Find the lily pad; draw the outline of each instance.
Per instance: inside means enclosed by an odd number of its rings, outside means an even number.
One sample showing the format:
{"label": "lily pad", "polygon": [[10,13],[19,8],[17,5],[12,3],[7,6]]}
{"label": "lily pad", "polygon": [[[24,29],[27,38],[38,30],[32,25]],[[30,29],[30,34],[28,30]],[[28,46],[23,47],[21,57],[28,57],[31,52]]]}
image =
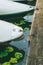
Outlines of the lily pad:
{"label": "lily pad", "polygon": [[1,62],[0,65],[2,65]]}
{"label": "lily pad", "polygon": [[10,61],[12,63],[18,63],[17,58],[11,58]]}
{"label": "lily pad", "polygon": [[18,59],[19,59],[23,57],[23,54],[19,52],[17,52],[13,55]]}
{"label": "lily pad", "polygon": [[25,26],[24,31],[29,30],[29,29],[30,28],[26,27]]}
{"label": "lily pad", "polygon": [[23,24],[25,24],[25,22],[26,21],[22,20],[20,22],[21,26]]}
{"label": "lily pad", "polygon": [[15,50],[13,48],[9,46],[10,47],[7,47],[6,51],[9,52],[13,52]]}
{"label": "lily pad", "polygon": [[1,65],[11,65],[10,62],[5,62]]}
{"label": "lily pad", "polygon": [[4,51],[5,52],[1,52],[0,54],[0,58],[5,57],[9,54],[8,53]]}

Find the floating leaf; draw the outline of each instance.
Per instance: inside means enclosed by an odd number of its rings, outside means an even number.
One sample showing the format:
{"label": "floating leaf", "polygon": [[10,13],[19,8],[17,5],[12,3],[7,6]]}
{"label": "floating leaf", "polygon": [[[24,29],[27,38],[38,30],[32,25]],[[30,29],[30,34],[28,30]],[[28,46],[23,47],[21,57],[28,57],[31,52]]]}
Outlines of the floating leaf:
{"label": "floating leaf", "polygon": [[23,29],[25,30],[23,31],[29,30],[29,28],[27,27]]}
{"label": "floating leaf", "polygon": [[5,62],[1,65],[11,65],[10,62]]}
{"label": "floating leaf", "polygon": [[14,49],[13,48],[9,46],[9,48],[8,46],[6,51],[9,52],[13,52]]}
{"label": "floating leaf", "polygon": [[23,54],[19,52],[17,52],[13,55],[18,59],[19,59],[23,57]]}
{"label": "floating leaf", "polygon": [[0,65],[2,65],[1,62]]}
{"label": "floating leaf", "polygon": [[4,57],[8,55],[8,53],[4,51],[5,52],[1,52],[0,54],[0,58]]}
{"label": "floating leaf", "polygon": [[21,26],[23,24],[25,24],[25,22],[26,21],[22,20],[20,22]]}
{"label": "floating leaf", "polygon": [[12,63],[18,63],[17,58],[11,58],[10,61]]}

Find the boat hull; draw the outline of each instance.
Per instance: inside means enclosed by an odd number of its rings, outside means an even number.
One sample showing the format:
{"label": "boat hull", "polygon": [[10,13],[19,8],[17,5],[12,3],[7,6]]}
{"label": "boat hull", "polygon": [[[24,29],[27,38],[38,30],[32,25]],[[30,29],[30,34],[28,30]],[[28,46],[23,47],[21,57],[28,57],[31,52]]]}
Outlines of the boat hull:
{"label": "boat hull", "polygon": [[25,16],[26,14],[31,12],[35,10],[30,10],[32,11],[20,12],[22,13],[12,14],[4,15],[0,15],[0,19],[2,20],[6,20],[7,21],[12,19],[12,20],[16,18],[21,18]]}
{"label": "boat hull", "polygon": [[17,17],[21,17],[25,16],[28,12],[34,9],[34,6],[24,4],[16,2],[5,0],[0,0],[0,19],[3,19],[1,20],[5,19]]}
{"label": "boat hull", "polygon": [[5,22],[7,21],[0,20],[0,44],[5,43],[3,42],[7,42],[13,40],[14,40],[22,36],[23,34],[23,29],[22,28],[11,23]]}

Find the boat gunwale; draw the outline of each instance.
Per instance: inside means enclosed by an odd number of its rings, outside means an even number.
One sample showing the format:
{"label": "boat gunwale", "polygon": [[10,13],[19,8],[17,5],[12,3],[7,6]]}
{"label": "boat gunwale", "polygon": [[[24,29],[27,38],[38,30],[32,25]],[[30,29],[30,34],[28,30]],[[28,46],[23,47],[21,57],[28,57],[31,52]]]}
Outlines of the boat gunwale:
{"label": "boat gunwale", "polygon": [[0,41],[0,45],[4,45],[8,44],[12,41],[18,41],[21,37],[21,41],[24,37],[24,35],[23,33],[20,37],[13,39],[1,42]]}

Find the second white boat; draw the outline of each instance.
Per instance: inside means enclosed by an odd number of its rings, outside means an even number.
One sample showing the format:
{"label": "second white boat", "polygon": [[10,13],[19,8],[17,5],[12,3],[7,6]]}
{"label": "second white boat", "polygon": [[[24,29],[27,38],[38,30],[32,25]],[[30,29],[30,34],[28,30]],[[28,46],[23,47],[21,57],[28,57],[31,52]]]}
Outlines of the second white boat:
{"label": "second white boat", "polygon": [[0,19],[2,19],[6,18],[19,16],[23,16],[29,12],[27,11],[30,11],[34,9],[34,6],[32,6],[20,3],[11,1],[5,0],[0,0]]}
{"label": "second white boat", "polygon": [[0,44],[4,42],[10,41],[14,39],[16,39],[22,36],[23,34],[23,29],[22,28],[11,23],[5,22],[7,21],[0,20]]}

